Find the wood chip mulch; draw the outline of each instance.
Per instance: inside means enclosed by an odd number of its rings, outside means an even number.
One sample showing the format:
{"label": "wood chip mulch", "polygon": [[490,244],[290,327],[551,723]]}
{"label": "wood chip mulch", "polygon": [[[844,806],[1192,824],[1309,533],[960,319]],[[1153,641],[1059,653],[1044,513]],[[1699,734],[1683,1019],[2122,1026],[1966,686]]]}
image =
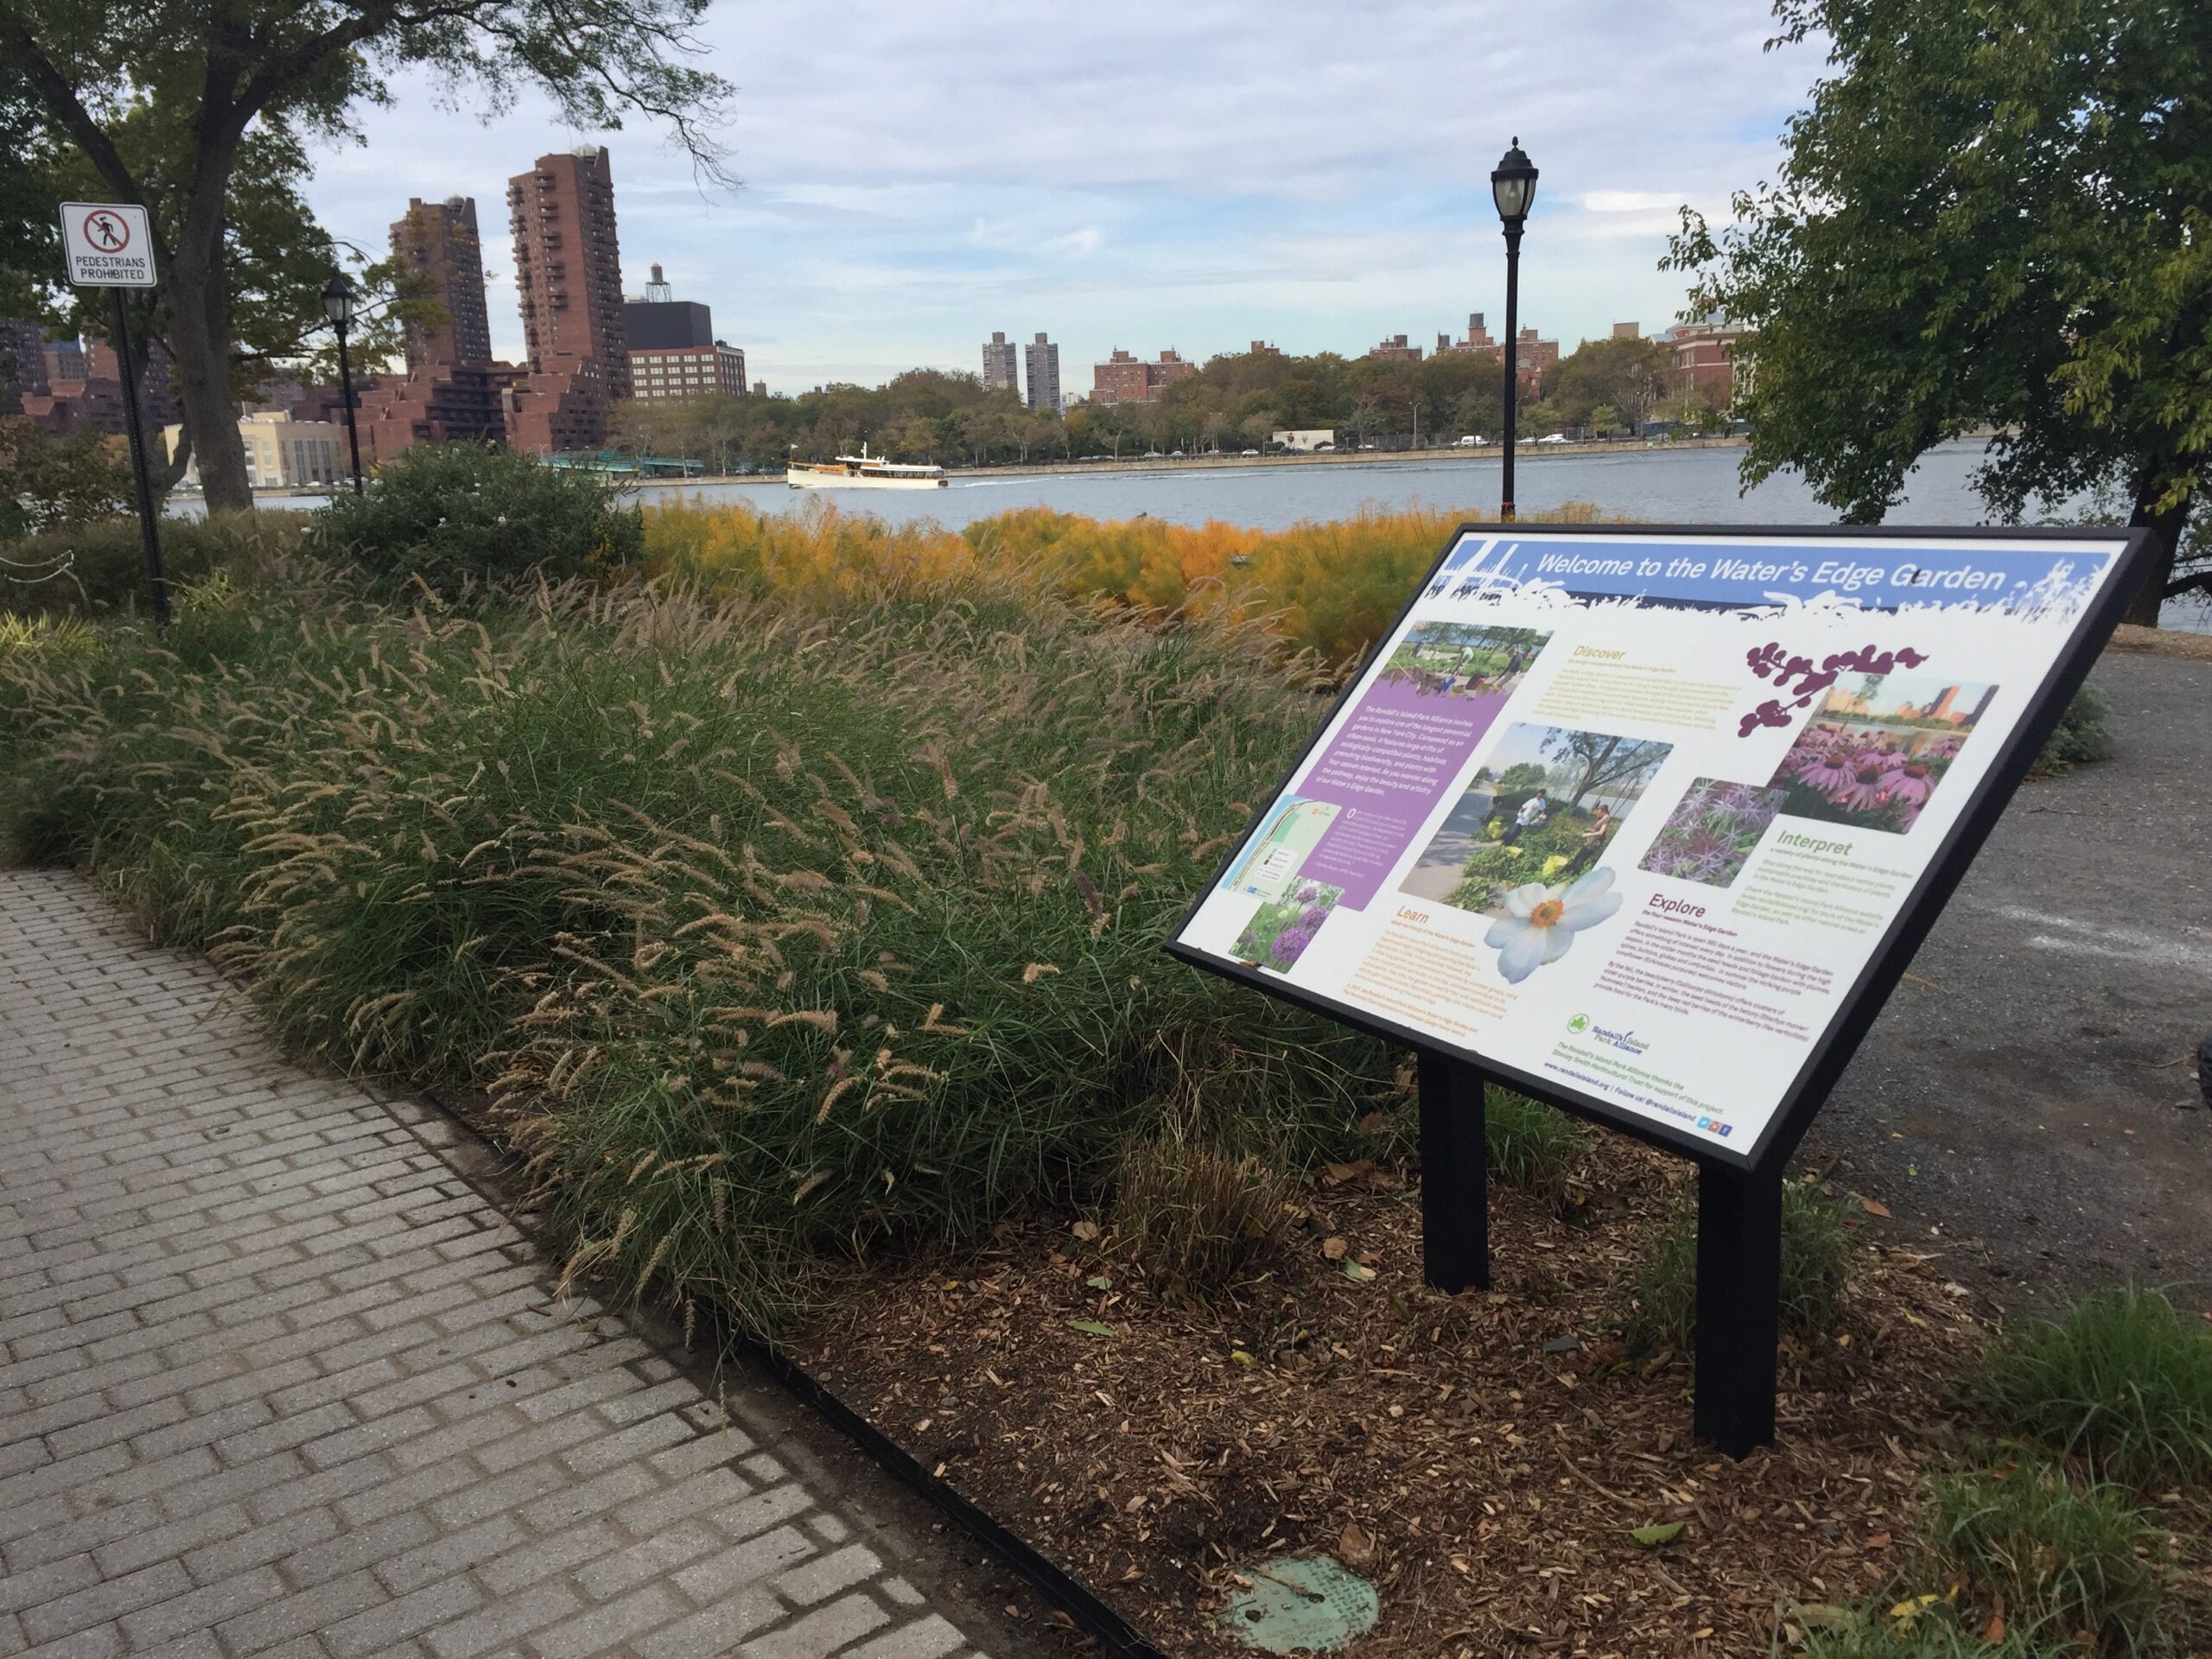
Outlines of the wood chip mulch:
{"label": "wood chip mulch", "polygon": [[[1562,1206],[1499,1188],[1491,1199],[1495,1289],[1447,1298],[1421,1286],[1417,1195],[1398,1174],[1362,1165],[1331,1168],[1263,1272],[1206,1308],[1161,1294],[1093,1223],[1007,1225],[967,1255],[873,1265],[798,1357],[905,1448],[1104,1597],[1167,1653],[1247,1652],[1220,1624],[1225,1600],[1278,1555],[1332,1553],[1378,1586],[1381,1623],[1351,1651],[1370,1656],[1767,1656],[1790,1605],[1860,1601],[1891,1572],[1924,1470],[1958,1441],[1943,1394],[1987,1326],[1938,1257],[1879,1241],[1874,1211],[1856,1213],[1860,1262],[1840,1324],[1813,1345],[1785,1342],[1779,1446],[1736,1464],[1689,1438],[1690,1370],[1679,1355],[1631,1356],[1618,1334],[1636,1269],[1689,1187],[1686,1166],[1611,1137],[1592,1147],[1573,1201]],[[1678,1522],[1679,1537],[1639,1548],[1630,1529]]]}

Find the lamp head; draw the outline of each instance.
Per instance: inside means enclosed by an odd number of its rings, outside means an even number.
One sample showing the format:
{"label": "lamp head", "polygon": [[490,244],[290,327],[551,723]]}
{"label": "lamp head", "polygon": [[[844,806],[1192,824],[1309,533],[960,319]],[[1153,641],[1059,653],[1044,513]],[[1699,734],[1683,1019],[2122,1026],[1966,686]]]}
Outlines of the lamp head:
{"label": "lamp head", "polygon": [[327,319],[334,324],[342,328],[351,321],[353,312],[353,291],[343,271],[334,269],[331,277],[321,291],[322,306]]}
{"label": "lamp head", "polygon": [[1519,146],[1517,137],[1491,175],[1494,201],[1500,217],[1508,229],[1518,229],[1533,204],[1539,172]]}

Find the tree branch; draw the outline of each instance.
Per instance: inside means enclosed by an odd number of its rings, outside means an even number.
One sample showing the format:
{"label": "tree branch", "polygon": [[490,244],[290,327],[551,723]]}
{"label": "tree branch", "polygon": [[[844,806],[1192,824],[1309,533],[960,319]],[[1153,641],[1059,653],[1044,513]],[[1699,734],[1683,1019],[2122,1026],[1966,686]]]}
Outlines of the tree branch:
{"label": "tree branch", "polygon": [[0,0],[0,41],[7,45],[24,80],[56,122],[64,127],[112,189],[125,201],[150,208],[148,215],[157,257],[165,264],[171,254],[139,183],[114,144],[44,50],[15,4]]}

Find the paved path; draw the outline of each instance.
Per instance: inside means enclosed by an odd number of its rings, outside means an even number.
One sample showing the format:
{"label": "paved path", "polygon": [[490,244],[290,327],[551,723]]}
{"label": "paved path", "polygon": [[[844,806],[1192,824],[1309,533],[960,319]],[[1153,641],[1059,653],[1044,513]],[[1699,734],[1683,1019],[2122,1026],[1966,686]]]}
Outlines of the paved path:
{"label": "paved path", "polygon": [[861,1510],[794,1473],[770,1402],[715,1401],[645,1338],[587,1304],[556,1302],[546,1264],[441,1153],[455,1132],[427,1108],[284,1064],[203,961],[139,944],[86,883],[65,873],[0,871],[0,1655],[525,1656],[550,1659],[601,1653],[922,1659],[971,1652],[965,1637],[878,1555],[899,1544]]}

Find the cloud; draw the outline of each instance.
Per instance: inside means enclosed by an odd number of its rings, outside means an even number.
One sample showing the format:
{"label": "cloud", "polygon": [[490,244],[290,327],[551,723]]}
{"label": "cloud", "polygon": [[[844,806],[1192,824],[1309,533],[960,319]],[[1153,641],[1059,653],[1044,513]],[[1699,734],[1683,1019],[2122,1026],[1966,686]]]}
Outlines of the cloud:
{"label": "cloud", "polygon": [[[1772,173],[1777,134],[1821,66],[1816,48],[1762,56],[1772,20],[1764,0],[1654,0],[1645,5],[1409,0],[1202,7],[1134,0],[1107,9],[1042,9],[1007,0],[862,0],[841,9],[829,50],[813,0],[766,0],[708,15],[705,60],[741,85],[727,138],[743,190],[702,194],[687,159],[647,120],[607,136],[567,131],[543,98],[525,95],[487,128],[435,100],[430,85],[397,84],[391,106],[360,111],[366,145],[326,151],[309,197],[334,232],[376,250],[410,196],[475,195],[489,263],[507,272],[505,181],[544,152],[601,138],[612,147],[624,268],[632,288],[658,259],[683,296],[713,305],[717,333],[749,349],[751,370],[784,389],[830,378],[871,379],[917,363],[971,369],[989,332],[1052,334],[1071,387],[1114,346],[1203,355],[1269,337],[1288,350],[1359,352],[1386,334],[1463,333],[1469,311],[1503,312],[1503,260],[1486,175],[1516,134],[1543,172],[1523,251],[1523,316],[1567,344],[1630,316],[1659,326],[1680,307],[1681,278],[1654,269],[1680,201],[1720,204],[1732,188]],[[495,346],[520,352],[512,276],[490,284]]]}

